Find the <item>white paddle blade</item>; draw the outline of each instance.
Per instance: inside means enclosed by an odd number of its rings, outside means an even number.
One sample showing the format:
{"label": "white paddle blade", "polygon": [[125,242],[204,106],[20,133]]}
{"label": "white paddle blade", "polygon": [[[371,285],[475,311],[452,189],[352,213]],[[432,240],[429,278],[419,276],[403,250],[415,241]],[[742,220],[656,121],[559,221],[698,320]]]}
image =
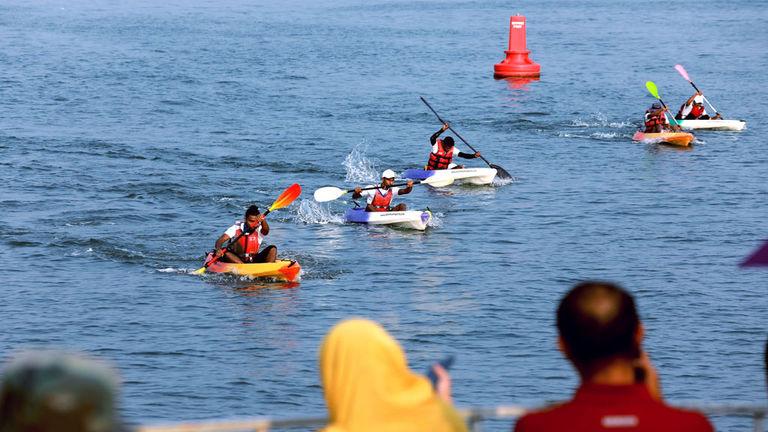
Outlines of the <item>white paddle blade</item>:
{"label": "white paddle blade", "polygon": [[454,178],[448,170],[441,171],[437,172],[433,175],[421,181],[426,184],[432,187],[444,187],[449,185],[454,182]]}
{"label": "white paddle blade", "polygon": [[344,195],[346,191],[336,187],[329,186],[327,187],[323,187],[315,191],[313,196],[316,202],[326,202],[335,200],[339,198]]}

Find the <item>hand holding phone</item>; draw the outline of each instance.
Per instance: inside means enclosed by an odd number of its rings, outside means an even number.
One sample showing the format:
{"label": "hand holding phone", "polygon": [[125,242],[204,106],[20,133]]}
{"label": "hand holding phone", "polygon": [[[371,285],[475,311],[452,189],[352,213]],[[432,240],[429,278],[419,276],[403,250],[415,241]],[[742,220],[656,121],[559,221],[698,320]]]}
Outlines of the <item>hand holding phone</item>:
{"label": "hand holding phone", "polygon": [[641,351],[640,355],[635,361],[635,383],[644,383],[652,397],[658,400],[662,400],[662,395],[660,381],[658,374],[655,368],[652,364],[648,355],[645,351]]}
{"label": "hand holding phone", "polygon": [[451,404],[451,379],[448,370],[452,365],[455,359],[454,355],[449,355],[444,358],[430,367],[426,374],[437,394],[440,397],[447,403]]}

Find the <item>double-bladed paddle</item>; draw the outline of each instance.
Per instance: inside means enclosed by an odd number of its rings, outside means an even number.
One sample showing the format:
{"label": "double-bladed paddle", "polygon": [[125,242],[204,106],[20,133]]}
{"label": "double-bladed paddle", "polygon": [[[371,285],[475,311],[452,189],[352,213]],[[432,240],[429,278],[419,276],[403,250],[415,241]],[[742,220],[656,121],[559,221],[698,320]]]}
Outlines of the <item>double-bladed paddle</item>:
{"label": "double-bladed paddle", "polygon": [[715,112],[716,115],[721,115],[717,110],[709,101],[698,88],[690,78],[687,72],[683,66],[678,63],[675,68],[685,80],[689,82],[698,93],[701,93],[703,98],[707,103]]}
{"label": "double-bladed paddle", "polygon": [[[291,204],[301,193],[301,188],[299,184],[293,184],[284,191],[263,214],[265,218],[271,211],[283,208]],[[211,260],[205,263],[204,266],[193,272],[195,274],[203,274],[210,265],[219,260],[219,258],[214,255]],[[244,231],[238,235],[230,239],[222,249],[222,250],[226,250],[233,244],[239,240],[242,236],[248,234]]]}
{"label": "double-bladed paddle", "polygon": [[[350,189],[346,190],[332,186],[328,186],[317,189],[314,193],[314,199],[318,202],[326,202],[335,200],[341,197],[347,193],[354,192],[355,189]],[[453,176],[448,172],[437,171],[435,174],[423,180],[413,182],[414,185],[425,184],[434,187],[442,187],[450,185],[454,182]],[[381,186],[375,186],[371,187],[363,188],[360,190],[371,190],[379,188]],[[393,184],[392,187],[406,186],[408,184],[406,183]]]}
{"label": "double-bladed paddle", "polygon": [[667,106],[660,97],[657,87],[655,83],[651,81],[647,81],[645,84],[647,89],[650,93],[652,95],[661,103],[665,110],[665,111],[669,112],[669,116],[672,121],[674,125],[679,127],[679,124],[669,110]]}
{"label": "double-bladed paddle", "polygon": [[[428,107],[442,124],[449,124],[448,128],[466,145],[472,150],[477,153],[477,150],[471,145],[457,132],[453,128],[450,124],[443,120],[440,116],[425,99],[424,97],[420,97],[421,101]],[[481,159],[490,167],[497,170],[497,174],[499,178],[506,179],[511,179],[512,177],[505,169],[497,165],[490,163],[484,156],[480,155]]]}

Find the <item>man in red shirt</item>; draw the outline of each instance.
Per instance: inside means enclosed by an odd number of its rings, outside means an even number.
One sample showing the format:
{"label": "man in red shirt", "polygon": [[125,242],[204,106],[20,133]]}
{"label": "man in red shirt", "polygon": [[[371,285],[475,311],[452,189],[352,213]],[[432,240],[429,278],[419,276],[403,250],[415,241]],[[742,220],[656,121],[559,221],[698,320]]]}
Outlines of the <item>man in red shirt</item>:
{"label": "man in red shirt", "polygon": [[714,430],[708,420],[699,413],[673,408],[663,403],[657,375],[646,353],[642,349],[643,329],[632,296],[617,285],[608,282],[591,281],[578,284],[562,299],[557,311],[558,343],[560,349],[577,370],[581,379],[581,384],[571,401],[523,416],[515,426],[515,432],[561,431],[577,432],[616,431],[626,432],[671,431],[710,432]]}

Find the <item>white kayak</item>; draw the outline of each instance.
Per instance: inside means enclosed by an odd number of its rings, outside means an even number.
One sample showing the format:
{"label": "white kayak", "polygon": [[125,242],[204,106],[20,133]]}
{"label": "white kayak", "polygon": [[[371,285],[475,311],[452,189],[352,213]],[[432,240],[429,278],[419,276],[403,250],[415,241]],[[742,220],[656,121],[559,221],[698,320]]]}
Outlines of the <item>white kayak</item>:
{"label": "white kayak", "polygon": [[424,231],[432,217],[431,212],[427,210],[423,211],[398,211],[376,212],[368,212],[361,208],[354,208],[346,210],[345,217],[346,222],[360,223],[372,225],[388,225],[396,227]]}
{"label": "white kayak", "polygon": [[415,180],[423,180],[437,174],[444,176],[448,176],[452,177],[454,181],[459,182],[467,183],[475,185],[487,185],[492,183],[497,174],[497,170],[492,168],[464,168],[462,169],[432,170],[414,169],[408,169],[403,173],[403,177]]}
{"label": "white kayak", "polygon": [[690,130],[710,130],[733,131],[740,131],[744,129],[746,125],[746,122],[742,120],[677,120],[677,121],[683,129]]}

